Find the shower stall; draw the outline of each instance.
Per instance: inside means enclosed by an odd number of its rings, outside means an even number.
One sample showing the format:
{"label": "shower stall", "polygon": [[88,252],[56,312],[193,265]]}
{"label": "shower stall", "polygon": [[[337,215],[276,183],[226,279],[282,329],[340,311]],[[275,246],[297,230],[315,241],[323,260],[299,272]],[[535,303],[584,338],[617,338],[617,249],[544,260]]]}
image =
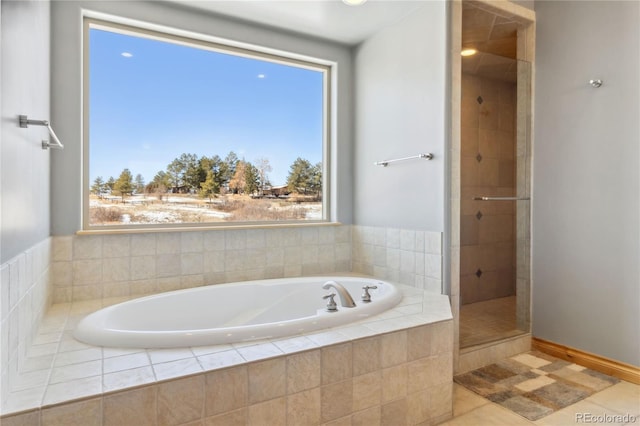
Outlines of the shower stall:
{"label": "shower stall", "polygon": [[459,311],[459,345],[461,349],[476,347],[530,332],[530,180],[531,162],[530,130],[531,116],[531,63],[518,58],[523,45],[518,39],[522,24],[516,20],[482,7],[481,3],[462,2],[460,77],[459,158],[459,179],[456,183],[459,196],[459,207],[452,216],[452,221],[458,221],[459,241],[451,242],[459,251],[458,291]]}

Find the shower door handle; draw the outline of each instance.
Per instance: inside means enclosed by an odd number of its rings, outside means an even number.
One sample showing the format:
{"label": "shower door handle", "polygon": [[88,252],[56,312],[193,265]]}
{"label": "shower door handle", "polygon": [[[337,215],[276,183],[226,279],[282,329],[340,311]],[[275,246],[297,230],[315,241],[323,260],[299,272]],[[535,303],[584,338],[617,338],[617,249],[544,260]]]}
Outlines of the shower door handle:
{"label": "shower door handle", "polygon": [[521,201],[530,200],[530,197],[484,197],[480,196],[478,197],[474,197],[473,200],[482,201]]}

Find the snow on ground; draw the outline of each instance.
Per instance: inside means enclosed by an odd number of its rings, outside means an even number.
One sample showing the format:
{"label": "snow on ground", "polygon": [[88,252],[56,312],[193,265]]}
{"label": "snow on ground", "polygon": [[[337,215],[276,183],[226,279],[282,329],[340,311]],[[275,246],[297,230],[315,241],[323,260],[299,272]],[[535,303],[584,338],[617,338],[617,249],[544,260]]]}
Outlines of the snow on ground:
{"label": "snow on ground", "polygon": [[[119,210],[122,214],[122,223],[131,224],[159,224],[193,222],[215,222],[233,220],[233,212],[218,211],[215,204],[208,203],[201,199],[184,196],[175,196],[167,195],[161,201],[154,197],[147,197],[140,194],[127,198],[124,204],[120,197],[111,196],[107,198],[99,199],[91,197],[90,202],[90,209],[95,209],[99,207]],[[280,200],[273,202],[270,208],[281,210],[295,210],[304,209],[306,213],[305,220],[322,220],[322,203],[289,204]]]}

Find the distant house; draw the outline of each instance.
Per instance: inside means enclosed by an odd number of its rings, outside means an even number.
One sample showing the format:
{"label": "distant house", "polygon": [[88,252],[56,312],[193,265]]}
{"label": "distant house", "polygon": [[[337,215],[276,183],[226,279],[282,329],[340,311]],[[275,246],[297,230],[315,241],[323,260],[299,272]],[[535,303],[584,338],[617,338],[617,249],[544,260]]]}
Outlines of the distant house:
{"label": "distant house", "polygon": [[292,192],[288,189],[288,185],[282,185],[280,186],[273,186],[267,187],[263,190],[264,196],[270,197],[271,196],[277,198],[285,196],[287,196]]}

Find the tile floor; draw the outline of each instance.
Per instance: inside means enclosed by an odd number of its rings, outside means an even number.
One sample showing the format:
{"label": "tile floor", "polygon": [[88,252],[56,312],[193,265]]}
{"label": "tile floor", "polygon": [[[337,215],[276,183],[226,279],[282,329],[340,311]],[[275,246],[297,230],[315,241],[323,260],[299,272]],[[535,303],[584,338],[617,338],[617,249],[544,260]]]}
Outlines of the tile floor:
{"label": "tile floor", "polygon": [[462,305],[460,309],[460,347],[463,348],[502,339],[508,338],[523,333],[523,331],[517,329],[516,320],[516,296],[511,296],[484,301],[470,304]]}
{"label": "tile floor", "polygon": [[521,425],[558,426],[589,424],[640,425],[640,386],[627,382],[621,382],[597,393],[579,402],[533,422],[458,385],[454,384],[454,418],[440,425],[442,426],[517,426]]}

